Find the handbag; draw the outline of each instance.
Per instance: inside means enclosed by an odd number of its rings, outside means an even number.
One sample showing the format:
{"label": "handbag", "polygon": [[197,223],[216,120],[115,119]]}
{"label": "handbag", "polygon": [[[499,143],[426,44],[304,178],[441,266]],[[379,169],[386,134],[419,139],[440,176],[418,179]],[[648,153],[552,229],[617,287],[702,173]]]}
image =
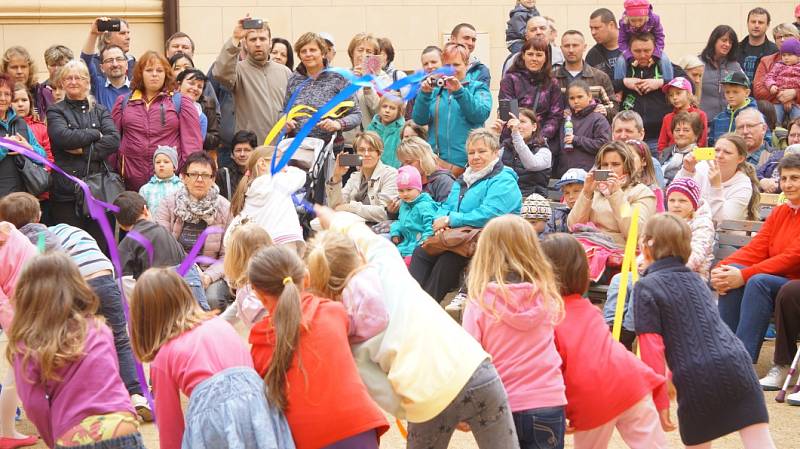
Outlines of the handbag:
{"label": "handbag", "polygon": [[466,226],[463,227],[451,228],[433,235],[425,240],[422,244],[422,248],[431,256],[437,256],[449,251],[464,257],[469,258],[474,255],[478,239],[482,229]]}
{"label": "handbag", "polygon": [[27,192],[35,196],[38,196],[48,191],[50,187],[50,172],[43,166],[37,164],[27,157],[20,155],[15,159],[22,179]]}
{"label": "handbag", "polygon": [[[112,204],[119,194],[125,191],[124,181],[120,175],[110,170],[105,160],[101,161],[101,170],[96,173],[89,174],[93,149],[91,144],[87,164],[86,175],[82,179],[88,186],[91,193],[96,199],[107,203]],[[76,199],[76,213],[80,216],[91,217],[88,206],[82,187],[75,185]]]}

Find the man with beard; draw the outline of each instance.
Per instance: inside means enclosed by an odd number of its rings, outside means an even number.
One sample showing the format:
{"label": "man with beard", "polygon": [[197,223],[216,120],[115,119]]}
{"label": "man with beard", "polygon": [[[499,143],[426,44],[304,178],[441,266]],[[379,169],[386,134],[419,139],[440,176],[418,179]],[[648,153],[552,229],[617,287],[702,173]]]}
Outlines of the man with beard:
{"label": "man with beard", "polygon": [[108,45],[99,54],[100,63],[98,72],[97,66],[93,65],[91,60],[94,55],[81,53],[81,57],[89,68],[91,80],[91,92],[98,103],[103,105],[107,109],[111,111],[116,100],[120,96],[126,96],[131,93],[130,84],[127,74],[127,59],[122,49],[116,45]]}
{"label": "man with beard", "polygon": [[[234,28],[232,38],[225,43],[212,69],[214,77],[234,94],[236,130],[253,130],[258,137],[258,142],[262,143],[268,133],[277,121],[283,109],[288,81],[291,71],[284,65],[269,61],[271,46],[271,32],[265,21],[260,29],[244,29],[243,24],[244,20],[251,20],[249,16],[238,20]],[[239,56],[242,45],[247,50],[247,58],[240,61]]]}

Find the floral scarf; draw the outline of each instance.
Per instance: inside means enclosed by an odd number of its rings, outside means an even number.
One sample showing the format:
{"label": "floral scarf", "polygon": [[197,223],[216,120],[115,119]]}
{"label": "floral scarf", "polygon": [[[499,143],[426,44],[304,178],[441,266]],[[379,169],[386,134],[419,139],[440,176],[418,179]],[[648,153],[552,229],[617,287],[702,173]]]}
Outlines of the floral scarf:
{"label": "floral scarf", "polygon": [[190,196],[185,186],[179,189],[176,194],[176,205],[174,214],[184,222],[193,223],[198,223],[203,220],[209,225],[213,224],[216,211],[216,204],[218,196],[218,189],[215,184],[203,199],[197,200]]}

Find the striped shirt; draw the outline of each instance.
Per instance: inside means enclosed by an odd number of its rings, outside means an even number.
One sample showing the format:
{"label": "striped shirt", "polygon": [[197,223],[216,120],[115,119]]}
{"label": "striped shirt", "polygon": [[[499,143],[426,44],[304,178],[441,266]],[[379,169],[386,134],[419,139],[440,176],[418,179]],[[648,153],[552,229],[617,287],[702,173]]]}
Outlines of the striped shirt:
{"label": "striped shirt", "polygon": [[104,270],[109,270],[114,271],[111,261],[102,253],[93,237],[85,231],[79,228],[65,224],[60,224],[47,228],[57,236],[63,249],[73,260],[78,265],[81,275],[85,278],[98,272]]}

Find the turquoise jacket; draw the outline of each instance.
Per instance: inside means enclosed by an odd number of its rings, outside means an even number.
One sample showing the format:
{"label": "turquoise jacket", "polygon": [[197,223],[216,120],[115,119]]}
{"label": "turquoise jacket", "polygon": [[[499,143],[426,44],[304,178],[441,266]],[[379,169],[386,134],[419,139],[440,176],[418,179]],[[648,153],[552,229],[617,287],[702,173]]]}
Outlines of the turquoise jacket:
{"label": "turquoise jacket", "polygon": [[398,236],[402,237],[402,241],[398,245],[398,249],[402,256],[410,256],[416,248],[429,237],[433,234],[433,222],[437,207],[437,204],[428,193],[423,192],[413,201],[409,203],[403,201],[400,206],[399,213],[399,219],[393,222],[390,228],[390,235],[393,237]]}
{"label": "turquoise jacket", "polygon": [[437,216],[450,216],[449,226],[454,228],[463,226],[484,227],[490,219],[507,214],[519,214],[522,203],[522,195],[517,182],[518,177],[512,169],[505,166],[498,160],[491,172],[483,178],[475,182],[468,189],[462,175],[456,180],[447,199],[440,207]]}
{"label": "turquoise jacket", "polygon": [[397,147],[401,140],[401,134],[405,121],[403,117],[401,117],[387,125],[382,123],[378,114],[376,113],[366,131],[374,131],[381,137],[384,146],[381,158],[381,162],[395,168],[399,168],[401,164],[397,157],[396,153]]}
{"label": "turquoise jacket", "polygon": [[182,187],[183,183],[178,175],[174,175],[170,178],[166,179],[161,179],[153,175],[147,184],[143,185],[138,192],[145,200],[150,212],[154,217],[162,200]]}
{"label": "turquoise jacket", "polygon": [[412,116],[414,122],[420,125],[429,125],[429,140],[434,152],[443,160],[451,164],[461,167],[466,167],[467,161],[465,145],[469,132],[484,125],[490,114],[492,105],[491,93],[485,83],[468,79],[462,87],[451,95],[445,88],[435,87],[431,93],[420,92],[415,101]]}
{"label": "turquoise jacket", "polygon": [[708,137],[708,145],[713,146],[717,139],[726,133],[735,131],[735,119],[742,110],[749,108],[757,108],[757,103],[753,98],[748,97],[744,105],[733,110],[730,105],[725,109],[715,116],[711,124]]}

